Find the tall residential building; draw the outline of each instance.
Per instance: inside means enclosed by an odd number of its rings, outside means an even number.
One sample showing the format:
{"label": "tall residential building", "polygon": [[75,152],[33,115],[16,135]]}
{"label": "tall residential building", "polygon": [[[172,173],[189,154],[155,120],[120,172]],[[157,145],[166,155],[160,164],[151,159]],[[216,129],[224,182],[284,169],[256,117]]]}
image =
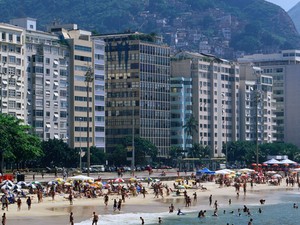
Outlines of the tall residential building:
{"label": "tall residential building", "polygon": [[24,56],[24,60],[26,57],[26,79],[28,84],[27,89],[27,102],[28,124],[32,126],[36,134],[43,140],[53,139],[53,138],[66,140],[68,136],[68,73],[68,46],[59,44],[59,38],[52,34],[36,30],[36,20],[31,18],[21,18],[19,19],[14,19],[10,21],[11,24],[22,27],[26,30],[26,37],[25,41],[26,47],[26,53]]}
{"label": "tall residential building", "polygon": [[247,62],[251,62],[255,65],[262,68],[264,74],[272,76],[273,80],[273,96],[275,100],[275,113],[276,117],[274,118],[276,125],[275,129],[276,133],[275,139],[280,142],[286,142],[295,144],[300,147],[300,140],[297,133],[300,129],[300,123],[298,123],[298,116],[300,113],[300,103],[298,99],[300,92],[298,85],[300,81],[300,76],[298,76],[300,71],[300,50],[285,50],[275,54],[257,54],[244,56],[244,57],[237,60],[242,63]]}
{"label": "tall residential building", "polygon": [[93,44],[93,51],[94,57],[93,65],[94,71],[94,85],[93,89],[95,110],[94,108],[94,142],[96,147],[105,151],[105,110],[104,112],[105,104],[105,42],[101,39],[96,38],[92,38]]}
{"label": "tall residential building", "polygon": [[276,141],[275,134],[275,109],[274,105],[275,101],[273,98],[272,87],[273,89],[273,80],[272,76],[263,74],[262,69],[254,66],[248,63],[244,64],[240,64],[240,140],[247,141],[258,141],[258,143],[270,143]]}
{"label": "tall residential building", "polygon": [[[86,148],[89,144],[89,147],[95,145],[94,132],[95,128],[94,119],[95,112],[94,83],[95,80],[93,64],[93,43],[91,39],[91,32],[78,29],[77,24],[54,24],[47,29],[53,33],[60,36],[61,40],[67,43],[70,52],[69,73],[69,110],[68,114],[69,118],[69,126],[70,130],[68,142],[71,148]],[[87,73],[91,74],[94,79],[90,82],[85,82]]]}
{"label": "tall residential building", "polygon": [[112,152],[118,143],[121,143],[125,136],[132,136],[134,129],[134,135],[151,141],[158,149],[158,157],[167,158],[170,146],[170,49],[156,37],[150,35],[138,33],[124,33],[99,36],[106,42],[105,56],[106,89],[107,94],[106,101],[106,144],[108,152]]}
{"label": "tall residential building", "polygon": [[[188,119],[192,116],[192,79],[189,77],[185,77],[180,76],[176,77],[171,77],[171,90],[170,94],[171,108],[171,146],[180,146],[183,150],[187,151],[187,149],[191,148],[193,144],[192,137],[188,135],[183,127],[187,123]],[[173,73],[171,69],[171,76]]]}
{"label": "tall residential building", "polygon": [[172,77],[181,77],[181,76],[192,79],[192,113],[198,122],[198,132],[194,132],[193,139],[193,143],[198,143],[204,146],[209,146],[211,149],[211,155],[212,159],[224,159],[225,155],[222,152],[224,143],[239,139],[239,68],[237,64],[210,55],[186,52],[179,52],[174,56],[174,60],[172,60]]}
{"label": "tall residential building", "polygon": [[25,31],[23,28],[14,26],[9,24],[0,23],[0,113],[10,114],[22,120],[27,124],[27,114],[26,110],[27,106],[26,95],[27,97],[27,83],[25,71]]}

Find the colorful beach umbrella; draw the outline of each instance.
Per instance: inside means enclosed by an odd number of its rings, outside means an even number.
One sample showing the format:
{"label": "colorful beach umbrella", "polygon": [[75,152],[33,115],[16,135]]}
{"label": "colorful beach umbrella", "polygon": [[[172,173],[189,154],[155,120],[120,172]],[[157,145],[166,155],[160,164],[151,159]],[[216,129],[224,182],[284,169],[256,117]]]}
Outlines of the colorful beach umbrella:
{"label": "colorful beach umbrella", "polygon": [[113,181],[116,183],[121,183],[125,181],[121,178],[117,178]]}

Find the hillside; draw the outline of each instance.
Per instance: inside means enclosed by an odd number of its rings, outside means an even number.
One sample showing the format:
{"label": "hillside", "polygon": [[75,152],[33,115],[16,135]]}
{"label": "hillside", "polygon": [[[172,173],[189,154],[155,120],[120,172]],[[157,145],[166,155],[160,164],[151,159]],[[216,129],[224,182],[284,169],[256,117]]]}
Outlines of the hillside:
{"label": "hillside", "polygon": [[288,11],[289,16],[290,16],[293,21],[298,32],[299,34],[300,32],[300,2],[293,7],[293,8]]}
{"label": "hillside", "polygon": [[282,49],[299,48],[300,38],[291,19],[283,9],[271,3],[261,0],[137,0],[32,0],[0,0],[0,21],[7,22],[12,18],[21,17],[29,17],[38,18],[38,29],[43,29],[54,21],[62,23],[77,23],[81,29],[85,29],[100,33],[123,32],[127,30],[144,32],[149,33],[153,32],[164,36],[165,40],[174,49],[183,49],[211,53],[223,57],[234,58],[236,52],[244,52],[248,53],[259,52],[273,52]]}

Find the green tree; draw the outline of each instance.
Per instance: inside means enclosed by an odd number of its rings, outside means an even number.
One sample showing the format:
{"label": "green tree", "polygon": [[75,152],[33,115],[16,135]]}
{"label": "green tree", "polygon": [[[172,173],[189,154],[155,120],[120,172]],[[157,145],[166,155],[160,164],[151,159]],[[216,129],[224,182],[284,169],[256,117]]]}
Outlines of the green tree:
{"label": "green tree", "polygon": [[44,157],[41,158],[41,166],[46,167],[75,167],[79,162],[79,152],[74,149],[69,147],[67,143],[63,142],[63,140],[61,139],[50,139],[42,142],[42,148],[44,153]]}
{"label": "green tree", "polygon": [[[135,165],[145,165],[147,162],[147,157],[149,157],[152,161],[156,161],[157,157],[158,151],[157,147],[152,143],[150,141],[140,137],[136,137],[134,138],[135,154]],[[124,139],[123,145],[124,147],[131,146],[132,146],[132,137],[128,136]]]}
{"label": "green tree", "polygon": [[117,166],[126,165],[128,163],[127,160],[127,150],[125,146],[123,145],[116,145],[114,151],[110,153],[107,154],[108,163],[111,165]]}
{"label": "green tree", "polygon": [[[198,122],[192,114],[187,120],[185,124],[183,126],[185,132],[187,136],[187,137],[191,137],[192,139],[193,134],[196,132],[198,132]],[[188,151],[186,146],[187,142],[187,139],[185,142],[185,149],[183,149],[187,152]]]}
{"label": "green tree", "polygon": [[33,160],[38,157],[42,156],[40,141],[38,137],[30,133],[30,126],[22,124],[22,120],[17,119],[11,115],[0,114],[0,133],[1,167],[1,172],[3,172],[3,163],[5,159],[16,162],[18,166],[19,164],[28,160]]}
{"label": "green tree", "polygon": [[93,145],[90,149],[91,156],[90,160],[91,158],[91,165],[105,164],[105,163],[107,159],[107,154],[105,154],[104,150],[97,148],[94,146]]}

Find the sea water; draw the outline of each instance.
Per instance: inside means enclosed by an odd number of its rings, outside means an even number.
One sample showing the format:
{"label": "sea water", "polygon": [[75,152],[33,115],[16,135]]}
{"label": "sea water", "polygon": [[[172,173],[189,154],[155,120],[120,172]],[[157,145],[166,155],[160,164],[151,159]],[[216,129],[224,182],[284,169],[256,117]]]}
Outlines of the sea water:
{"label": "sea water", "polygon": [[[258,225],[293,225],[300,224],[300,208],[293,208],[294,203],[300,206],[300,195],[297,193],[282,193],[278,195],[275,192],[271,201],[267,201],[265,205],[255,204],[247,204],[245,203],[250,210],[251,215],[250,216],[243,212],[243,204],[237,204],[229,206],[221,206],[218,211],[218,217],[213,216],[213,211],[211,207],[201,207],[196,211],[188,211],[188,208],[182,208],[181,211],[185,214],[178,216],[176,212],[172,213],[165,212],[159,213],[129,213],[109,215],[101,215],[98,224],[109,225],[124,225],[122,224],[134,225],[141,224],[140,216],[144,218],[145,224],[150,225],[158,224],[158,218],[162,217],[162,224],[167,225],[199,224],[212,225],[226,225],[227,223],[231,225],[247,225],[251,217],[253,220],[253,224]],[[198,218],[198,211],[200,210],[206,210],[206,218]],[[91,225],[91,220],[87,221],[80,222],[75,225]],[[262,213],[257,212],[260,207],[262,209]],[[240,215],[239,217],[238,208],[241,208]]]}

